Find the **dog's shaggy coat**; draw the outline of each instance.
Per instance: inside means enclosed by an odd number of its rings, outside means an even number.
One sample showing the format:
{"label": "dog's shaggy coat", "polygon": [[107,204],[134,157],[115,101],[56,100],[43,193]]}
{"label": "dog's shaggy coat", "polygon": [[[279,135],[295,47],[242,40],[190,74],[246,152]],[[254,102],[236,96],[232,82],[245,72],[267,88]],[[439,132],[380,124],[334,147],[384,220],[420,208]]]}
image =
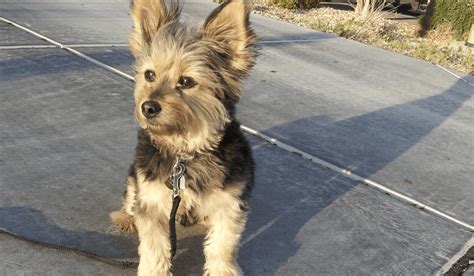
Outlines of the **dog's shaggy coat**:
{"label": "dog's shaggy coat", "polygon": [[200,27],[185,26],[179,22],[180,5],[174,0],[168,9],[163,0],[135,0],[130,7],[134,25],[129,41],[131,50],[136,59],[135,70],[135,114],[140,127],[134,162],[127,177],[122,210],[111,213],[112,220],[128,233],[138,230],[140,263],[138,269],[138,275],[169,275],[171,266],[170,245],[168,238],[168,222],[173,194],[167,184],[177,157],[185,162],[186,189],[180,191],[182,200],[178,213],[208,225],[204,249],[206,260],[203,272],[207,275],[239,275],[236,258],[239,241],[247,219],[249,195],[253,185],[254,165],[250,149],[235,118],[235,107],[242,89],[240,82],[247,75],[254,64],[256,55],[255,36],[249,25],[249,11],[243,0],[230,0],[216,8]]}

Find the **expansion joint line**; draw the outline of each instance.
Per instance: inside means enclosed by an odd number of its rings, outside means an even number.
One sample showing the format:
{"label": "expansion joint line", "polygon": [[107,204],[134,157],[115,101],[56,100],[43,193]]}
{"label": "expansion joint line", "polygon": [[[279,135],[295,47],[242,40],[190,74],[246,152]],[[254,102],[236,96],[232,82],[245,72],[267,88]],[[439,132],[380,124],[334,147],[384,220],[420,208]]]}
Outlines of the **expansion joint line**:
{"label": "expansion joint line", "polygon": [[3,17],[0,17],[0,21],[1,20],[11,25],[29,33],[43,40],[52,44],[61,49],[63,49],[90,62],[96,65],[112,72],[132,81],[135,79],[133,77],[117,69],[99,61],[72,48],[72,47],[63,44],[45,36],[30,29]]}
{"label": "expansion joint line", "polygon": [[[318,165],[326,168],[343,175],[356,182],[368,185],[411,205],[437,216],[467,228],[469,231],[474,232],[474,226],[460,220],[459,220],[448,214],[431,207],[419,201],[392,189],[384,185],[353,173],[349,170],[337,166],[310,154],[278,140],[270,137],[252,128],[242,125],[241,129],[246,132],[259,138],[284,150],[298,155]],[[126,73],[104,63],[65,45],[5,18],[0,17],[1,20],[29,33],[71,53],[92,63],[102,68],[119,75],[128,80],[134,81],[134,78]],[[462,78],[444,68],[441,68],[459,78]],[[466,81],[467,83],[472,85],[471,83]]]}

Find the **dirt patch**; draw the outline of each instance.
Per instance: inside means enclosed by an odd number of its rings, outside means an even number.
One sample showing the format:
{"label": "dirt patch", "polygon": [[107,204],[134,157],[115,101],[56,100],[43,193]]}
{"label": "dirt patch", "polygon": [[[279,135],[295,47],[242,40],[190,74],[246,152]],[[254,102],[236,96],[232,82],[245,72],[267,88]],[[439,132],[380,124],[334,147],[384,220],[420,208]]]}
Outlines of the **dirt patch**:
{"label": "dirt patch", "polygon": [[456,276],[461,275],[472,266],[474,266],[474,263],[472,263],[474,260],[474,247],[471,247],[462,258],[457,261],[450,269],[445,275],[448,276]]}

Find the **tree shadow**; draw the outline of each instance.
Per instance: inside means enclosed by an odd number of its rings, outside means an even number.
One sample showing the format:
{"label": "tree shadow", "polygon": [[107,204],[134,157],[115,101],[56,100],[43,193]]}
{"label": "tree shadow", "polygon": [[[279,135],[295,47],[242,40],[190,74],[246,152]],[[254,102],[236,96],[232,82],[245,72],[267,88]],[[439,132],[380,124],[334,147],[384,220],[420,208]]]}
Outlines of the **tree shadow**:
{"label": "tree shadow", "polygon": [[319,167],[308,161],[303,160],[300,156],[286,152],[271,145],[267,144],[253,149],[256,163],[256,185],[252,193],[251,206],[251,211],[245,231],[243,235],[238,260],[243,270],[245,275],[273,275],[277,272],[278,268],[286,263],[289,257],[294,255],[298,250],[300,245],[295,239],[298,232],[309,219],[336,200],[357,186],[357,183],[348,180],[332,171]]}
{"label": "tree shadow", "polygon": [[[471,98],[473,93],[466,89],[460,89],[459,82],[440,94],[388,107],[344,120],[333,122],[317,117],[308,117],[268,129],[264,133],[274,136],[298,148],[311,153],[343,168],[352,167],[360,174],[367,176],[373,175],[406,152],[439,126],[466,102]],[[260,156],[258,150],[255,150],[257,169],[257,182],[252,203],[251,213],[239,259],[246,275],[273,275],[286,264],[289,258],[297,253],[300,247],[296,239],[299,232],[307,222],[323,209],[352,189],[358,184],[353,182],[343,181],[332,183],[342,176],[316,174],[311,176],[311,171],[318,171],[318,167],[305,169],[295,168],[295,161],[287,160],[279,163],[266,154]],[[302,179],[305,174],[308,179]],[[300,194],[295,193],[296,189]]]}
{"label": "tree shadow", "polygon": [[[432,131],[443,123],[447,118],[467,101],[472,98],[473,93],[463,81],[457,81],[454,85],[442,93],[425,98],[399,104],[343,120],[333,122],[316,117],[303,118],[286,124],[273,127],[263,132],[277,137],[307,152],[314,154],[323,159],[337,165],[351,170],[368,177],[374,174],[407,151]],[[350,136],[350,143],[347,142]]]}
{"label": "tree shadow", "polygon": [[[305,223],[333,202],[354,188],[357,184],[293,155],[249,137],[254,147],[254,155],[257,163],[256,184],[252,200],[252,209],[246,230],[243,236],[239,262],[247,275],[273,275],[293,256],[297,253],[300,247],[295,238]],[[303,150],[310,152],[342,167],[353,166],[359,174],[370,176],[379,171],[403,154],[441,124],[466,101],[473,95],[456,87],[462,83],[455,85],[441,94],[385,108],[341,121],[332,122],[322,117],[308,117],[268,129],[264,132],[277,137]],[[0,207],[0,227],[19,235],[33,239],[82,249],[104,256],[116,258],[136,258],[136,238],[112,235],[94,231],[79,231],[64,229],[50,223],[41,210],[25,207]],[[31,76],[53,74],[68,71],[80,73],[79,69],[95,68],[93,64],[76,59],[71,59],[69,55],[51,54],[39,55],[35,53],[24,57],[0,62],[0,73],[2,80],[15,81]],[[204,262],[202,251],[202,234],[181,236],[178,245],[178,254],[174,262],[175,275],[198,274]],[[133,60],[127,48],[115,48],[111,52],[95,48],[91,56],[115,66],[129,67]],[[300,39],[301,35],[280,37],[284,39]],[[431,116],[415,116],[429,111]],[[352,144],[347,143],[346,137],[351,137]],[[328,38],[322,34],[322,40]]]}
{"label": "tree shadow", "polygon": [[[257,166],[256,185],[252,199],[250,217],[244,234],[238,261],[246,275],[273,275],[297,253],[301,245],[295,240],[298,233],[310,219],[358,185],[337,174],[322,168],[253,137],[247,136],[252,144]],[[412,147],[442,123],[466,101],[472,97],[472,93],[455,86],[438,95],[404,103],[340,121],[334,122],[317,117],[309,117],[269,129],[264,132],[280,137],[302,149],[323,156],[330,161],[344,167],[348,163],[340,161],[341,153],[361,172],[370,175],[380,170]],[[104,256],[116,258],[136,258],[137,243],[135,238],[108,234],[94,231],[81,231],[64,229],[49,222],[41,210],[25,207],[0,207],[0,227],[17,234],[36,240],[54,243],[89,251]],[[204,260],[202,252],[202,232],[186,236],[179,233],[178,254],[173,262],[175,275],[185,275],[200,274]],[[430,111],[430,116],[412,116]],[[351,137],[352,144],[347,144],[347,140],[339,137]]]}

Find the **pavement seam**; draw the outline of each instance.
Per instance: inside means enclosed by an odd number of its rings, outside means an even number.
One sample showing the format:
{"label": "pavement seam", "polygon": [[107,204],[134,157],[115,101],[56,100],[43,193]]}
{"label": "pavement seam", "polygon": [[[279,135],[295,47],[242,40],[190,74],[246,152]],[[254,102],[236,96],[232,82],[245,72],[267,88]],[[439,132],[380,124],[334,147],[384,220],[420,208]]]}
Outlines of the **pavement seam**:
{"label": "pavement seam", "polygon": [[29,33],[56,46],[60,48],[64,48],[64,46],[60,43],[43,35],[23,26],[12,21],[6,18],[0,16],[0,20],[4,21],[4,22],[9,24],[20,29]]}
{"label": "pavement seam", "polygon": [[69,48],[90,48],[115,47],[126,47],[130,46],[126,43],[93,43],[87,44],[81,43],[83,44],[66,44],[65,46]]}
{"label": "pavement seam", "polygon": [[[18,45],[8,45],[0,46],[0,50],[30,49],[53,48],[57,47],[62,48],[101,48],[126,47],[130,46],[126,43],[80,43],[78,44],[61,44],[61,46],[55,45],[38,44]],[[256,44],[262,45],[269,44],[300,43],[304,43],[317,42],[322,40],[320,39],[305,39],[301,40],[295,39],[297,40],[274,40],[260,41]],[[6,23],[9,23],[13,25],[16,26],[10,21]],[[0,17],[0,19],[4,19]]]}
{"label": "pavement seam", "polygon": [[455,77],[462,81],[468,85],[474,87],[474,83],[473,83],[461,76],[453,72],[447,68],[438,64],[435,64],[435,66],[441,69]]}
{"label": "pavement seam", "polygon": [[[106,48],[123,47],[128,47],[128,44],[114,43],[109,44],[105,43],[101,43],[99,44],[65,44],[61,45],[64,47],[59,47],[59,48]],[[14,45],[0,46],[0,50],[4,50],[27,49],[33,49],[52,48],[58,48],[58,47],[59,46],[53,45],[31,44],[29,45]]]}
{"label": "pavement seam", "polygon": [[38,49],[53,48],[57,48],[57,46],[53,45],[13,45],[9,46],[0,46],[0,50],[9,50],[26,49]]}
{"label": "pavement seam", "polygon": [[[317,157],[278,140],[249,127],[242,125],[241,129],[246,132],[259,138],[284,150],[302,157],[318,165],[326,168],[343,175],[354,181],[371,186],[408,204],[442,218],[455,223],[468,229],[469,231],[474,232],[474,226],[457,219],[450,215],[424,204],[419,201],[385,186],[384,185],[353,173],[349,170],[337,166]],[[38,33],[0,16],[0,20],[19,28],[52,44],[92,63],[102,68],[119,75],[129,80],[134,81],[134,78],[126,73],[89,56]],[[465,81],[470,84],[466,79]],[[450,73],[458,76],[451,72]]]}
{"label": "pavement seam", "polygon": [[240,126],[244,131],[262,139],[289,152],[293,153],[321,166],[343,175],[357,182],[371,186],[379,190],[403,201],[415,207],[443,218],[467,228],[471,231],[474,231],[474,226],[459,220],[443,212],[424,204],[419,201],[376,182],[353,173],[349,170],[342,168],[323,160],[315,156],[305,152],[285,143],[270,137],[258,131],[244,126]]}

